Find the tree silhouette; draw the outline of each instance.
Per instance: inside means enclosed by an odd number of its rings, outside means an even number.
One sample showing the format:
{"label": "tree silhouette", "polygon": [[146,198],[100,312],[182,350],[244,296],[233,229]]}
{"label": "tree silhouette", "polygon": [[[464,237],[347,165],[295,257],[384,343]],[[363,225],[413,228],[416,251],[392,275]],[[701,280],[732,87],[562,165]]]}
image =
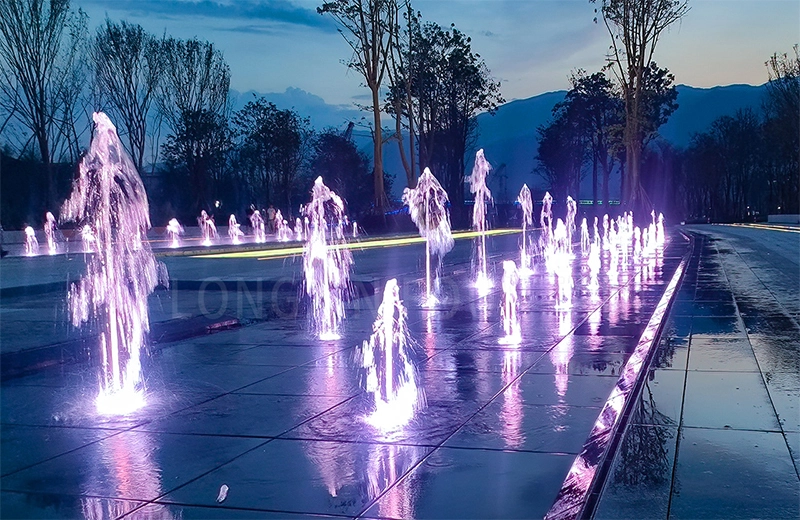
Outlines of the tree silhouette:
{"label": "tree silhouette", "polygon": [[125,22],[115,23],[106,18],[105,24],[98,28],[92,48],[92,56],[95,67],[95,76],[101,97],[107,102],[109,115],[126,130],[128,148],[138,172],[143,171],[149,117],[162,74],[163,62],[160,43],[155,37],[145,31],[141,26]]}
{"label": "tree silhouette", "polygon": [[685,15],[689,8],[686,0],[589,0],[601,3],[602,19],[611,37],[611,51],[609,57],[609,65],[620,86],[625,106],[625,124],[623,137],[626,153],[622,198],[624,204],[630,208],[648,206],[640,182],[641,155],[644,146],[645,134],[644,122],[647,117],[645,107],[646,75],[651,66],[655,49],[663,31]]}
{"label": "tree silhouette", "polygon": [[376,210],[382,215],[387,203],[386,191],[384,185],[383,162],[380,91],[388,65],[393,46],[393,37],[397,32],[392,26],[395,20],[396,0],[335,0],[323,3],[317,10],[319,14],[330,14],[339,26],[339,31],[354,53],[347,63],[348,67],[356,71],[364,77],[367,87],[371,90],[373,121],[374,200]]}
{"label": "tree silhouette", "polygon": [[69,136],[66,127],[74,124],[73,115],[74,104],[83,86],[80,74],[75,74],[75,68],[81,65],[80,54],[86,23],[85,14],[81,11],[72,11],[68,0],[5,0],[0,3],[0,72],[3,78],[0,85],[7,111],[32,133],[38,145],[39,156],[44,165],[47,187],[48,207],[56,204],[56,188],[52,164],[58,159],[57,152],[60,141]]}

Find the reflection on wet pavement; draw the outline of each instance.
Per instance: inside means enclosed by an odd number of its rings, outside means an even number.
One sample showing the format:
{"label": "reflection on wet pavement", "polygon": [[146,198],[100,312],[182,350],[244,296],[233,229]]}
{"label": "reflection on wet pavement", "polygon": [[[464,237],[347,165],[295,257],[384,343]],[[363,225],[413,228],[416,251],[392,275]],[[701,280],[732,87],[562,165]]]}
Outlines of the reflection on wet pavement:
{"label": "reflection on wet pavement", "polygon": [[[130,512],[130,517],[298,517],[302,515],[334,515],[397,518],[426,517],[542,517],[550,507],[564,478],[591,429],[687,247],[680,237],[647,265],[620,262],[610,278],[608,255],[602,258],[600,287],[589,289],[587,258],[578,254],[572,265],[575,287],[570,306],[559,305],[557,280],[538,265],[520,288],[519,313],[522,340],[517,347],[497,344],[502,331],[499,289],[481,298],[468,285],[470,244],[460,243],[446,259],[444,285],[450,292],[439,309],[421,309],[418,298],[423,287],[417,247],[355,252],[357,274],[377,281],[397,276],[408,312],[408,327],[416,343],[413,354],[427,404],[405,428],[387,432],[376,431],[364,421],[369,405],[358,383],[360,368],[355,351],[371,331],[375,305],[366,298],[352,303],[339,341],[320,341],[308,335],[304,317],[274,317],[242,328],[173,344],[153,353],[145,365],[149,407],[121,419],[97,418],[82,404],[97,388],[91,367],[72,365],[2,382],[2,516],[111,517]],[[487,243],[491,262],[518,256],[517,236],[490,238]],[[262,262],[266,271],[297,270],[295,263]],[[223,269],[239,269],[239,264],[219,260],[217,270],[203,265],[217,277]],[[216,501],[223,484],[230,488],[224,502]],[[217,260],[178,259],[184,271],[190,263]],[[657,424],[669,431],[675,426],[665,420]],[[786,382],[774,378],[775,388],[785,388]],[[636,424],[649,424],[644,416]]]}

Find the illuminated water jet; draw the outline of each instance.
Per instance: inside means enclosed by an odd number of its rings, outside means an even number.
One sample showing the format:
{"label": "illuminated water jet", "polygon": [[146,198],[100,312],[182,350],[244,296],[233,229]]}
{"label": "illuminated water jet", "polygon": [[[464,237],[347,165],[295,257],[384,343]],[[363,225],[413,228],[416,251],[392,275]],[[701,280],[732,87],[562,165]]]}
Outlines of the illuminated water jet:
{"label": "illuminated water jet", "polygon": [[209,246],[212,244],[212,240],[217,240],[218,235],[215,223],[213,217],[209,216],[205,210],[201,210],[200,218],[198,216],[198,223],[201,230],[202,240],[202,244],[205,246]]}
{"label": "illuminated water jet", "polygon": [[73,192],[62,208],[61,217],[63,221],[73,221],[89,226],[95,238],[96,253],[87,259],[87,274],[69,289],[69,300],[73,326],[79,326],[90,319],[99,325],[102,369],[100,390],[96,403],[99,412],[106,414],[127,414],[144,404],[140,354],[149,325],[147,298],[157,285],[157,264],[148,242],[143,240],[137,247],[137,237],[150,227],[148,203],[144,186],[130,158],[121,145],[114,126],[104,113],[94,113],[95,130],[89,151],[79,165],[79,177],[73,185]]}
{"label": "illuminated water jet", "polygon": [[530,259],[527,252],[527,227],[532,225],[533,202],[530,189],[524,184],[516,201],[520,204],[523,213],[522,222],[522,241],[520,257],[520,275],[525,276],[529,276],[532,272],[530,268]]}
{"label": "illuminated water jet", "polygon": [[180,247],[180,236],[185,232],[183,227],[175,217],[168,222],[168,224],[166,227],[167,238],[171,241],[170,247],[175,248]]}
{"label": "illuminated water jet", "polygon": [[45,217],[44,229],[44,233],[46,240],[48,248],[48,253],[52,255],[56,254],[57,249],[56,244],[55,229],[56,231],[56,220],[53,214],[48,211]]}
{"label": "illuminated water jet", "polygon": [[475,286],[478,290],[479,295],[487,295],[493,284],[488,276],[488,271],[486,249],[486,237],[485,233],[487,225],[487,203],[492,203],[492,195],[486,183],[486,179],[492,167],[485,158],[483,149],[479,149],[476,154],[475,163],[471,174],[466,180],[470,185],[470,190],[474,197],[473,214],[473,229],[479,233],[476,246],[475,269],[477,273]]}
{"label": "illuminated water jet", "polygon": [[426,251],[426,279],[424,307],[434,307],[438,301],[434,294],[432,284],[432,275],[431,254],[436,255],[439,265],[446,253],[450,251],[454,245],[447,206],[449,200],[446,192],[428,168],[425,169],[418,179],[416,188],[405,188],[402,197],[403,203],[408,206],[411,219],[418,228],[420,236],[425,237]]}
{"label": "illuminated water jet", "polygon": [[518,298],[517,287],[520,281],[519,273],[514,262],[509,260],[503,261],[503,274],[502,283],[503,295],[501,313],[505,336],[499,339],[499,343],[512,345],[521,343],[521,329],[518,317]]}
{"label": "illuminated water jet", "polygon": [[369,424],[383,431],[397,429],[408,423],[424,402],[423,395],[417,385],[417,376],[410,357],[411,351],[410,337],[406,322],[407,314],[399,295],[399,288],[396,279],[390,279],[385,285],[382,303],[379,307],[372,334],[368,340],[364,342],[361,350],[363,367],[365,371],[365,388],[373,397],[373,410],[366,419]]}
{"label": "illuminated water jet", "polygon": [[340,247],[345,241],[339,224],[344,216],[344,204],[341,198],[324,184],[322,178],[318,176],[312,189],[312,200],[303,210],[310,223],[303,254],[305,291],[311,301],[311,317],[313,330],[324,340],[339,340],[341,323],[345,316],[344,303],[349,296],[350,286],[350,271],[353,261],[349,249]]}
{"label": "illuminated water jet", "polygon": [[265,224],[264,220],[259,210],[253,208],[253,211],[249,218],[251,223],[256,243],[264,243],[266,239],[266,235]]}
{"label": "illuminated water jet", "polygon": [[27,226],[24,230],[25,235],[24,252],[26,256],[34,256],[38,255],[39,251],[39,244],[35,232],[34,228],[31,226]]}
{"label": "illuminated water jet", "polygon": [[240,244],[243,233],[240,228],[240,224],[238,223],[236,218],[234,214],[231,214],[229,218],[228,225],[228,235],[230,240],[232,244]]}

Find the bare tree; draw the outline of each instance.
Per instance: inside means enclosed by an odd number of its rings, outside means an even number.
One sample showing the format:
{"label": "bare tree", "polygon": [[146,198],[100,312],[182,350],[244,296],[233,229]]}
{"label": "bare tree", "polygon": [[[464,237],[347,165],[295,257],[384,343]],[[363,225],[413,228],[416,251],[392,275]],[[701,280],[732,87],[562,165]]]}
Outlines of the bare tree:
{"label": "bare tree", "polygon": [[67,118],[63,112],[65,101],[75,100],[74,66],[79,57],[78,51],[85,32],[85,15],[80,11],[72,11],[68,0],[3,0],[0,4],[0,85],[5,103],[14,107],[13,116],[31,132],[38,145],[40,156],[45,168],[47,181],[48,205],[55,205],[56,195],[52,164],[56,160],[54,143],[64,136],[64,125]]}
{"label": "bare tree", "polygon": [[114,119],[119,121],[127,135],[128,147],[138,172],[143,170],[151,107],[153,103],[163,68],[159,41],[140,26],[123,21],[118,24],[106,19],[105,24],[98,28],[92,47],[92,53],[95,69],[95,79],[100,90],[100,94],[107,104]]}
{"label": "bare tree", "polygon": [[157,101],[161,113],[174,134],[181,125],[180,119],[183,114],[205,112],[220,115],[227,115],[230,80],[230,69],[221,53],[212,43],[193,39],[185,41],[170,38],[163,41],[161,49],[164,69],[163,81],[159,82]]}
{"label": "bare tree", "polygon": [[394,0],[336,0],[323,3],[317,10],[319,14],[330,14],[339,26],[339,31],[353,51],[353,55],[347,66],[359,72],[363,76],[372,95],[374,158],[374,198],[377,211],[382,215],[387,202],[384,183],[382,151],[383,140],[382,136],[380,90],[388,66],[393,45],[393,38],[396,32],[391,26],[395,21],[396,6]]}
{"label": "bare tree", "polygon": [[602,18],[612,40],[609,64],[619,83],[625,105],[626,118],[623,139],[626,151],[623,203],[632,208],[647,201],[640,184],[640,171],[643,142],[642,120],[643,116],[645,74],[650,67],[657,44],[663,31],[684,16],[689,10],[687,0],[589,0],[601,3]]}

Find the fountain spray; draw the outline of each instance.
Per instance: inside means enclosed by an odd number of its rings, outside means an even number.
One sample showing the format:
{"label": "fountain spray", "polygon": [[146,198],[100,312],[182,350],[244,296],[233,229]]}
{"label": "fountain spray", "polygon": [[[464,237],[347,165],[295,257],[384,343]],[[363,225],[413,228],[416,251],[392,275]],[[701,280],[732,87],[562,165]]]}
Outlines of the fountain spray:
{"label": "fountain spray", "polygon": [[150,227],[148,201],[143,184],[130,158],[120,142],[115,127],[104,113],[94,113],[95,130],[90,149],[79,165],[80,176],[73,185],[73,192],[62,208],[61,221],[75,221],[89,226],[95,238],[96,253],[87,259],[87,274],[76,284],[72,284],[68,293],[73,325],[77,326],[92,319],[101,327],[100,339],[102,367],[101,386],[96,404],[100,413],[128,413],[144,404],[140,354],[149,326],[147,298],[157,285],[158,267],[147,240],[137,244],[137,238]]}
{"label": "fountain spray", "polygon": [[486,184],[486,179],[492,167],[485,158],[482,148],[476,154],[475,163],[471,175],[466,179],[470,184],[470,191],[474,195],[473,218],[473,227],[479,234],[477,248],[477,277],[475,285],[481,295],[487,294],[492,285],[491,281],[488,276],[485,233],[487,225],[486,218],[487,204],[492,202],[491,193]]}
{"label": "fountain spray", "polygon": [[412,221],[417,225],[420,235],[426,239],[426,290],[424,306],[429,307],[435,306],[438,301],[432,291],[431,254],[435,254],[440,264],[443,256],[452,249],[454,245],[447,206],[449,202],[447,194],[428,168],[425,169],[418,179],[416,189],[406,188],[403,193],[402,200],[409,207],[409,211]]}
{"label": "fountain spray", "polygon": [[528,276],[531,274],[530,265],[530,260],[527,253],[527,227],[532,225],[532,220],[533,204],[530,190],[526,184],[523,185],[517,200],[520,205],[523,213],[522,222],[522,243],[521,250],[520,273],[522,275]]}

